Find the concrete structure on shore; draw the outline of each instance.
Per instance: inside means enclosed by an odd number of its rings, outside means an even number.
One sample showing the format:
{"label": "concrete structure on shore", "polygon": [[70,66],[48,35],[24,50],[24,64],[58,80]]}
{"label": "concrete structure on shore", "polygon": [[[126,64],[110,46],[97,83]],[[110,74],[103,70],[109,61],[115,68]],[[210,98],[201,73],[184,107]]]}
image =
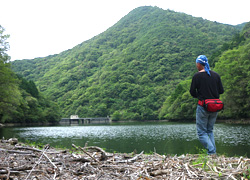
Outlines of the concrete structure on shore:
{"label": "concrete structure on shore", "polygon": [[110,123],[112,122],[111,118],[108,117],[110,116],[104,117],[97,117],[91,118],[93,117],[87,118],[79,118],[79,116],[77,115],[71,115],[70,118],[62,118],[60,122],[60,124],[71,124],[69,125],[74,124],[95,124],[106,123]]}

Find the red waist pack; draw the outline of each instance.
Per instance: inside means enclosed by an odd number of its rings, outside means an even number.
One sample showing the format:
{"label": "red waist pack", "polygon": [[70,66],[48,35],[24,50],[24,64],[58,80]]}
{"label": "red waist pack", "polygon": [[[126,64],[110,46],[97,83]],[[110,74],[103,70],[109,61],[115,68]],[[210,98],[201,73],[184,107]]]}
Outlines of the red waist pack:
{"label": "red waist pack", "polygon": [[199,99],[198,104],[204,107],[207,111],[212,112],[217,112],[223,110],[224,106],[223,102],[219,99],[208,99],[204,100],[200,100]]}

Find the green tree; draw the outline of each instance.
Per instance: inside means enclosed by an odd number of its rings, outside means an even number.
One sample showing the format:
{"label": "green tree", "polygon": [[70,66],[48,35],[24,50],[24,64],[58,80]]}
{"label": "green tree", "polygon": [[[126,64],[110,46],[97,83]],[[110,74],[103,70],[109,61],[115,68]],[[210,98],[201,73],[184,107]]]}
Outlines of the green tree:
{"label": "green tree", "polygon": [[220,73],[222,81],[224,86],[225,92],[222,96],[223,100],[225,104],[225,109],[223,114],[225,117],[242,118],[246,118],[250,117],[250,111],[249,113],[250,105],[250,49],[250,42],[249,40],[244,46],[240,46],[231,50],[226,51],[221,57],[217,63],[216,62],[215,70]]}
{"label": "green tree", "polygon": [[164,119],[179,120],[179,119],[184,120],[194,119],[195,117],[195,112],[197,104],[197,100],[192,97],[189,92],[190,84],[191,84],[191,80],[185,80],[178,84],[173,93],[167,98],[162,107],[160,111],[159,116],[160,119]]}
{"label": "green tree", "polygon": [[4,63],[8,61],[10,58],[6,52],[9,50],[9,42],[8,44],[7,40],[9,37],[9,35],[4,34],[5,29],[0,25],[0,61],[4,62]]}
{"label": "green tree", "polygon": [[11,114],[15,112],[17,108],[20,104],[21,96],[21,94],[18,88],[18,82],[16,77],[14,73],[11,71],[10,66],[7,62],[9,59],[9,57],[6,52],[8,50],[9,46],[7,41],[6,41],[9,36],[2,33],[4,33],[4,29],[0,24],[0,122],[4,122],[9,120],[10,118],[11,120]]}

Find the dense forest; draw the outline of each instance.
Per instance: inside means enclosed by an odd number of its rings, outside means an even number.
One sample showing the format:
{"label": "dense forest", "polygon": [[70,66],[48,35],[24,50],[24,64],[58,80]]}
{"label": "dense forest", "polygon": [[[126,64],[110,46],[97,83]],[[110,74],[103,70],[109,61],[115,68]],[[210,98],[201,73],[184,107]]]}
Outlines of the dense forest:
{"label": "dense forest", "polygon": [[59,109],[55,103],[49,100],[42,95],[38,90],[34,82],[31,80],[28,81],[19,75],[17,75],[12,71],[10,67],[10,63],[8,63],[9,57],[6,51],[10,48],[7,40],[9,36],[4,34],[4,28],[0,25],[0,123],[49,123],[56,123],[60,117]]}
{"label": "dense forest", "polygon": [[[130,12],[113,26],[95,37],[59,54],[29,60],[15,61],[11,63],[13,71],[23,77],[34,87],[33,81],[36,85],[38,92],[51,100],[58,105],[61,116],[68,117],[72,114],[77,114],[81,117],[90,117],[111,116],[113,120],[138,120],[173,119],[193,119],[197,101],[191,97],[188,91],[190,86],[190,79],[196,70],[195,63],[196,57],[201,54],[207,55],[212,68],[221,74],[226,93],[222,97],[227,107],[221,115],[226,118],[238,117],[237,118],[249,117],[249,55],[247,49],[248,35],[247,24],[241,33],[242,25],[236,26],[227,25],[198,18],[183,13],[179,13],[169,10],[164,10],[157,7],[139,7]],[[237,94],[231,95],[237,90]],[[238,84],[242,88],[237,88]],[[242,72],[243,67],[246,71]]]}

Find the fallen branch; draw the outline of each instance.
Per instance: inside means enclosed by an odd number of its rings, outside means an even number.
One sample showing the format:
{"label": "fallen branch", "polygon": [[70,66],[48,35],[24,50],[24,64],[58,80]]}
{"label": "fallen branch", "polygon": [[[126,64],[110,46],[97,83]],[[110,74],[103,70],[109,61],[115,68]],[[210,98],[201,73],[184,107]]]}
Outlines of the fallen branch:
{"label": "fallen branch", "polygon": [[103,161],[108,159],[108,155],[107,154],[102,148],[95,146],[88,146],[90,147],[85,147],[82,149],[87,150],[96,150],[97,152],[101,152],[102,156],[101,156],[100,160]]}
{"label": "fallen branch", "polygon": [[16,167],[11,169],[11,170],[16,171],[21,171],[30,170],[33,168],[30,166],[22,166],[20,167]]}
{"label": "fallen branch", "polygon": [[[16,175],[20,174],[20,171],[11,170],[7,169],[3,169],[5,170],[0,170],[0,174],[7,174],[7,175],[9,178],[10,174],[18,174]],[[8,179],[8,178],[7,178],[7,179]]]}
{"label": "fallen branch", "polygon": [[24,154],[30,154],[34,152],[30,151],[22,151],[12,150],[2,149],[1,147],[0,151],[4,151],[10,153]]}
{"label": "fallen branch", "polygon": [[47,145],[44,147],[44,151],[43,149],[42,154],[39,159],[37,163],[35,163],[33,167],[26,178],[26,180],[27,180],[36,166],[40,164],[41,160],[44,155],[45,151],[50,147]]}
{"label": "fallen branch", "polygon": [[101,163],[99,161],[92,156],[86,151],[82,148],[80,147],[78,147],[73,144],[72,145],[73,147],[77,149],[79,149],[89,156],[90,157],[96,162]]}
{"label": "fallen branch", "polygon": [[19,146],[15,146],[15,149],[21,149],[34,151],[38,152],[42,152],[42,150],[32,147]]}
{"label": "fallen branch", "polygon": [[105,154],[107,153],[101,148],[96,146],[87,146],[89,147],[85,147],[82,149],[87,150],[93,149],[96,150],[97,152],[101,152]]}
{"label": "fallen branch", "polygon": [[80,162],[85,163],[86,162],[90,162],[90,160],[85,158],[78,158],[70,160],[72,162]]}
{"label": "fallen branch", "polygon": [[143,150],[141,153],[137,155],[132,158],[125,160],[120,161],[116,161],[114,162],[120,163],[124,163],[133,162],[138,159],[138,157],[142,155],[144,152]]}
{"label": "fallen branch", "polygon": [[169,174],[169,170],[158,170],[151,172],[150,175],[155,176],[164,175],[165,174]]}

